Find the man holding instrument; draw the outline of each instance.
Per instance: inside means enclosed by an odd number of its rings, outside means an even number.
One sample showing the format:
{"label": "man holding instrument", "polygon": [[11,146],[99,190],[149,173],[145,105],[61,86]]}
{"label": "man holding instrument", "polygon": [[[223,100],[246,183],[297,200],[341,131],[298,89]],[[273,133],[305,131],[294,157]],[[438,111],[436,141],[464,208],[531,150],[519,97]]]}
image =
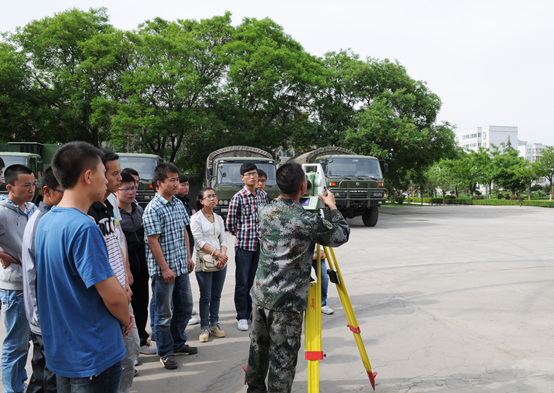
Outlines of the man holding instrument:
{"label": "man holding instrument", "polygon": [[[307,188],[305,173],[298,163],[286,163],[277,170],[276,178],[281,197],[271,203],[260,207],[258,217],[262,236],[260,260],[254,284],[251,291],[253,303],[250,353],[246,375],[249,392],[290,392],[294,378],[298,352],[301,342],[303,313],[307,307],[307,300],[312,264],[312,257],[316,243],[324,246],[337,247],[348,241],[350,231],[347,222],[336,207],[334,196],[330,193],[319,196],[331,210],[330,221],[304,210],[299,202]],[[264,379],[269,371],[267,388]]]}

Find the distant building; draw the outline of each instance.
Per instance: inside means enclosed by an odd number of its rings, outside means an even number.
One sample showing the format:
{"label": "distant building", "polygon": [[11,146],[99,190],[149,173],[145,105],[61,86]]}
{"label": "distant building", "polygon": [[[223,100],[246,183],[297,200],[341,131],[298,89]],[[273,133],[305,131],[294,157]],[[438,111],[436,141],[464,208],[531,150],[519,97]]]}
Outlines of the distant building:
{"label": "distant building", "polygon": [[517,148],[520,143],[526,143],[526,142],[518,140],[518,127],[514,126],[487,126],[483,127],[477,127],[457,132],[456,135],[456,143],[464,149],[478,151],[479,147],[490,148],[494,145],[500,149],[501,142],[507,144],[509,140],[512,145],[512,147]]}
{"label": "distant building", "polygon": [[542,155],[542,151],[547,148],[541,143],[535,143],[531,144],[526,144],[518,146],[519,151],[521,156],[525,158],[531,162],[540,161]]}

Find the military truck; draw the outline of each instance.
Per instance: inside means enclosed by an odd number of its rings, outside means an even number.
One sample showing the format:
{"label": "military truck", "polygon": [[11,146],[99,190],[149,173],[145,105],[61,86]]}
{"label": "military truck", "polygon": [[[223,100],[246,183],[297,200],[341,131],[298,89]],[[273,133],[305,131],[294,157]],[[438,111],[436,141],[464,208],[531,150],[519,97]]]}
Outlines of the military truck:
{"label": "military truck", "polygon": [[206,160],[206,185],[213,188],[219,199],[214,211],[225,219],[228,213],[228,206],[231,199],[234,195],[244,187],[244,183],[241,179],[240,172],[241,165],[246,162],[252,162],[260,169],[264,170],[268,175],[265,191],[271,199],[275,198],[280,194],[276,182],[276,173],[277,163],[273,158],[271,154],[263,150],[257,148],[246,146],[232,146],[213,151]]}
{"label": "military truck", "polygon": [[156,191],[152,182],[153,174],[156,166],[163,161],[159,156],[151,154],[129,153],[117,153],[119,156],[119,161],[122,169],[127,168],[135,169],[139,174],[140,179],[138,188],[136,198],[140,205],[144,208],[152,200],[155,195]]}
{"label": "military truck", "polygon": [[[300,155],[289,160],[301,164],[320,164],[324,172],[327,189],[334,194],[337,207],[345,217],[350,218],[361,216],[365,226],[372,227],[377,224],[379,213],[378,209],[385,201],[385,195],[386,191],[379,160],[375,157],[358,155],[352,151],[344,148],[331,146],[317,149]],[[384,168],[386,173],[387,167],[385,163]]]}
{"label": "military truck", "polygon": [[[28,166],[33,172],[35,176],[36,189],[35,194],[35,201],[41,200],[40,196],[42,193],[39,187],[43,172],[49,167],[54,154],[60,145],[58,144],[43,144],[35,142],[10,142],[6,144],[0,144],[0,154],[5,164],[4,170],[9,166],[15,164],[20,164]],[[6,184],[4,182],[0,184],[0,194],[7,194]]]}

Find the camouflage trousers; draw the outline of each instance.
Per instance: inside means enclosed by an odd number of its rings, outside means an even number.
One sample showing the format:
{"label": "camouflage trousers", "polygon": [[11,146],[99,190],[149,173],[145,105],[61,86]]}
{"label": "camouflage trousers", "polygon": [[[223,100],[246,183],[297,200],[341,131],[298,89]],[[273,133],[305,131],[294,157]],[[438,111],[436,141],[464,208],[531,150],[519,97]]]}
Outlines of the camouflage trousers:
{"label": "camouflage trousers", "polygon": [[[248,385],[247,392],[252,393],[268,392],[273,393],[283,393],[291,391],[296,369],[298,353],[301,345],[301,340],[303,316],[301,312],[279,312],[266,309],[253,303],[252,320],[250,335],[251,342],[246,377]],[[268,376],[267,389],[265,382],[266,376]]]}

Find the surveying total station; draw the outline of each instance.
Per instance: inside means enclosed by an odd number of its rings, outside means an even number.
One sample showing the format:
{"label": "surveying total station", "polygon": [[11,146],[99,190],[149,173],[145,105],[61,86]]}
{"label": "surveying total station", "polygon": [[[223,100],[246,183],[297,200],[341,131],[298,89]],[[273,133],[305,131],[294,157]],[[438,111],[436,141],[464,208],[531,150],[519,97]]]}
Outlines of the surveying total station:
{"label": "surveying total station", "polygon": [[[317,281],[311,282],[308,294],[308,305],[305,317],[305,358],[308,362],[308,393],[319,393],[319,361],[323,360],[322,341],[321,300],[321,246],[317,243]],[[330,281],[336,285],[348,322],[347,327],[352,331],[363,363],[368,375],[372,387],[375,391],[375,378],[377,373],[372,371],[361,335],[361,331],[355,316],[334,251],[331,247],[323,247],[329,266],[328,272]],[[324,209],[328,209],[317,195],[320,193],[326,195],[325,179],[323,169],[320,164],[306,164],[302,165],[305,172],[308,185],[307,196],[301,198],[300,202],[305,210],[312,211],[323,216],[327,216]]]}

